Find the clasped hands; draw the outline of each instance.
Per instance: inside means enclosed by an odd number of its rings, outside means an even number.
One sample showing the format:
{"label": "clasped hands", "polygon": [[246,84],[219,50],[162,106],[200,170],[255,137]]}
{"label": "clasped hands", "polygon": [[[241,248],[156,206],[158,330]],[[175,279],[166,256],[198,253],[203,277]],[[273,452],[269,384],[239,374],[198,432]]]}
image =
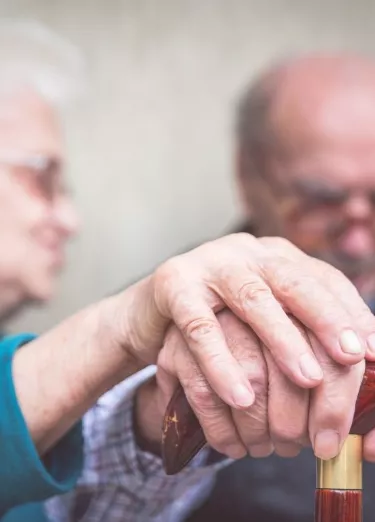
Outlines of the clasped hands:
{"label": "clasped hands", "polygon": [[[325,459],[335,457],[349,432],[353,417],[356,399],[363,376],[365,358],[375,361],[375,319],[353,285],[332,266],[304,254],[287,241],[279,238],[256,238],[245,234],[229,236],[171,260],[155,273],[155,298],[161,313],[173,318],[165,335],[163,347],[156,355],[157,377],[153,390],[148,389],[147,398],[156,397],[160,420],[178,383],[182,385],[188,400],[198,418],[209,446],[232,458],[240,458],[248,453],[254,457],[265,457],[273,452],[288,457],[297,455],[303,446],[312,446],[316,456]],[[364,458],[375,461],[375,432],[370,432],[364,439]],[[150,420],[139,410],[137,414],[141,429],[151,438],[158,438],[146,425]]]}

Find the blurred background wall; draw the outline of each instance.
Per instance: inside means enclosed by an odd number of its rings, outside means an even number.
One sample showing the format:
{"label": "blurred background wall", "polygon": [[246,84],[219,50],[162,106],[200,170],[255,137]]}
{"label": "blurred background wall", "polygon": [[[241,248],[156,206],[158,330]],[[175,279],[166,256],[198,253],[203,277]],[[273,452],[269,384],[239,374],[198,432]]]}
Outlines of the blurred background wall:
{"label": "blurred background wall", "polygon": [[219,235],[234,223],[238,212],[231,176],[232,153],[231,142],[232,111],[238,92],[257,70],[273,59],[292,52],[314,49],[337,49],[346,48],[371,52],[375,50],[375,2],[371,0],[275,0],[266,2],[257,0],[0,0],[0,16],[38,19],[79,45],[87,57],[91,86],[84,99],[67,118],[67,136],[72,184],[82,216],[82,233],[69,250],[69,265],[62,278],[59,293],[51,307],[26,314],[12,326],[42,330],[81,306],[108,293],[147,272],[157,263],[188,245]]}

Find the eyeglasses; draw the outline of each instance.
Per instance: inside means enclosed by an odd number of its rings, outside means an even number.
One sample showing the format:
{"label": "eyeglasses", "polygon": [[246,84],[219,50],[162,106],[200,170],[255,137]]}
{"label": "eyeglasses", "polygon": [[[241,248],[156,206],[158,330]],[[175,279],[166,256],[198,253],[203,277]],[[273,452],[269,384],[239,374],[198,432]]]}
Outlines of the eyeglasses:
{"label": "eyeglasses", "polygon": [[247,150],[244,157],[248,169],[252,172],[259,183],[266,188],[273,201],[274,206],[277,207],[283,216],[291,220],[298,219],[303,215],[315,213],[322,215],[341,218],[344,207],[353,197],[358,197],[365,198],[370,207],[375,220],[375,188],[359,189],[361,188],[348,189],[341,187],[337,187],[329,185],[329,179],[325,182],[325,177],[321,175],[315,177],[312,173],[309,178],[304,177],[290,182],[283,182],[274,176],[270,177],[265,168],[261,168],[263,158],[262,151],[250,154]]}
{"label": "eyeglasses", "polygon": [[[284,204],[295,211],[305,213],[318,212],[327,215],[337,215],[341,214],[343,207],[354,197],[358,197],[365,198],[370,206],[373,214],[375,213],[375,189],[348,189],[333,187],[320,183],[313,179],[308,180],[304,179],[299,182],[294,183],[281,190],[279,185],[279,194],[285,202]],[[290,205],[286,205],[287,201]]]}
{"label": "eyeglasses", "polygon": [[4,155],[0,154],[0,165],[11,169],[12,172],[30,193],[49,202],[54,202],[56,198],[67,193],[67,189],[63,181],[63,166],[61,160],[56,157],[38,154],[23,156],[14,154]]}

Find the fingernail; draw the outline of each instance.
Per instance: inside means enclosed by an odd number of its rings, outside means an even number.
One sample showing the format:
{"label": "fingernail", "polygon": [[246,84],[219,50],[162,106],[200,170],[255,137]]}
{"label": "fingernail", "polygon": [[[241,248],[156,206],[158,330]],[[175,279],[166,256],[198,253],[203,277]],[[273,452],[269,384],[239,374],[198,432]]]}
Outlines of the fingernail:
{"label": "fingernail", "polygon": [[367,342],[369,351],[374,355],[375,355],[375,334],[372,334],[368,337]]}
{"label": "fingernail", "polygon": [[244,446],[240,444],[234,444],[230,445],[225,448],[225,452],[226,456],[232,459],[238,459],[242,458],[246,456],[247,452]]}
{"label": "fingernail", "polygon": [[321,459],[327,460],[332,458],[336,456],[339,452],[340,446],[340,440],[338,432],[331,430],[322,430],[317,433],[315,437],[314,444],[314,450],[315,456]]}
{"label": "fingernail", "polygon": [[254,458],[263,458],[267,457],[273,453],[274,449],[272,444],[270,443],[265,443],[261,444],[258,444],[250,446],[248,451],[250,456]]}
{"label": "fingernail", "polygon": [[248,408],[253,404],[254,400],[254,393],[250,389],[245,386],[241,384],[238,384],[233,387],[232,394],[233,400],[236,406],[243,408]]}
{"label": "fingernail", "polygon": [[363,349],[362,344],[359,338],[355,332],[351,330],[345,330],[341,335],[339,340],[342,351],[348,354],[357,354],[361,353]]}
{"label": "fingernail", "polygon": [[305,353],[300,357],[299,361],[300,365],[300,369],[305,378],[311,380],[320,381],[323,377],[323,373],[321,367],[313,356],[307,353]]}

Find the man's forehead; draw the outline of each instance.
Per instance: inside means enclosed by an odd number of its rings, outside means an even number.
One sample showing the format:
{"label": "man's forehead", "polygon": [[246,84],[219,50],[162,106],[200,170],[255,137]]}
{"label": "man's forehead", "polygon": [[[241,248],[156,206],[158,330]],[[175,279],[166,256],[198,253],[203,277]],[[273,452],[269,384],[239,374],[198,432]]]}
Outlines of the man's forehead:
{"label": "man's forehead", "polygon": [[57,111],[39,95],[31,90],[23,89],[18,92],[10,94],[0,92],[0,148],[10,148],[18,150],[54,154],[61,154],[61,130]]}
{"label": "man's forehead", "polygon": [[375,141],[375,63],[369,60],[336,58],[332,59],[307,59],[291,67],[281,76],[270,113],[270,123],[284,146],[307,146],[316,141],[328,144],[338,140],[352,144],[360,145],[369,142],[373,145]]}

